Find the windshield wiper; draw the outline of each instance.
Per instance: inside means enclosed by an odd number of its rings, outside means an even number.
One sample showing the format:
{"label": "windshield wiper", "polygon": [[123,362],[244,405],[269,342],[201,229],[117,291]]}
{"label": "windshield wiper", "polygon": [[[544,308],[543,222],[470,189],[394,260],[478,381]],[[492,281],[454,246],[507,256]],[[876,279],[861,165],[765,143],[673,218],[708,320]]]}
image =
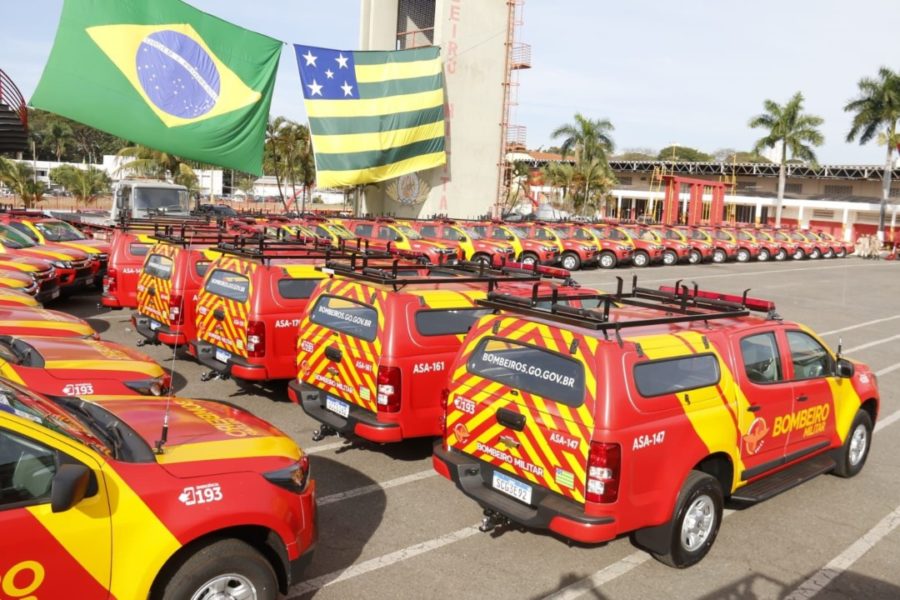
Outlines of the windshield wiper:
{"label": "windshield wiper", "polygon": [[123,444],[123,440],[120,432],[113,426],[105,425],[99,420],[87,409],[83,400],[73,400],[65,399],[62,403],[66,409],[77,414],[84,425],[93,433],[98,436],[105,445],[112,450],[113,457],[118,458]]}

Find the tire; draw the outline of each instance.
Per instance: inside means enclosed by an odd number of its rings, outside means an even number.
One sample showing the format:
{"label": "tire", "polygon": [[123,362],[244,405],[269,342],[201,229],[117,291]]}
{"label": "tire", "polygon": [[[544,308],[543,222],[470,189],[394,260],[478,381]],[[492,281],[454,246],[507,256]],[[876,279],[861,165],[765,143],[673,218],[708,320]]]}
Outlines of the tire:
{"label": "tire", "polygon": [[664,554],[653,554],[657,560],[675,568],[685,568],[697,563],[708,553],[715,540],[722,520],[723,502],[723,492],[718,480],[708,474],[698,471],[691,471],[680,491],[673,515],[669,550]]}
{"label": "tire", "polygon": [[719,264],[724,263],[727,259],[727,255],[725,251],[719,248],[715,248],[713,252],[712,258],[713,262]]}
{"label": "tire", "polygon": [[536,254],[529,252],[524,252],[521,257],[520,262],[525,265],[530,266],[538,264],[539,260],[538,256]]}
{"label": "tire", "polygon": [[833,248],[829,248],[827,252],[825,253],[824,254],[824,258],[828,258],[828,259],[836,257],[835,256],[835,252]]}
{"label": "tire", "polygon": [[483,253],[475,253],[472,258],[472,262],[479,263],[483,263],[489,266],[492,264],[492,259],[490,255]]}
{"label": "tire", "polygon": [[677,264],[678,260],[677,252],[670,250],[663,250],[663,264],[668,266]]}
{"label": "tire", "polygon": [[701,252],[695,249],[691,249],[689,253],[688,258],[688,264],[699,264],[702,260],[702,256]]}
{"label": "tire", "polygon": [[846,257],[847,253],[846,249],[842,247],[836,254],[837,258],[842,258]]}
{"label": "tire", "polygon": [[245,592],[248,598],[259,600],[275,600],[279,592],[275,573],[271,565],[260,553],[244,542],[234,539],[226,539],[209,544],[185,558],[159,590],[157,597],[161,600],[197,600],[207,597],[212,590],[230,589],[232,593]]}
{"label": "tire", "polygon": [[601,268],[606,269],[610,269],[614,268],[617,264],[618,260],[616,256],[613,252],[607,251],[603,251],[600,255],[598,263]]}
{"label": "tire", "polygon": [[821,258],[822,254],[820,250],[818,248],[814,248],[810,254],[810,258],[813,259],[817,259]]}
{"label": "tire", "polygon": [[801,260],[807,257],[805,253],[802,249],[798,248],[795,252],[792,257],[795,260]]}
{"label": "tire", "polygon": [[578,270],[581,266],[581,260],[579,256],[575,253],[571,252],[567,252],[562,255],[561,260],[561,264],[562,268],[570,271],[574,271]]}
{"label": "tire", "polygon": [[751,255],[749,251],[743,248],[740,248],[737,253],[736,258],[737,262],[744,263],[750,261]]}
{"label": "tire", "polygon": [[649,255],[643,250],[638,250],[633,253],[632,258],[632,263],[634,267],[641,268],[647,267],[649,265],[650,261]]}
{"label": "tire", "polygon": [[863,410],[859,410],[854,418],[847,437],[842,446],[833,474],[846,478],[853,477],[861,471],[866,461],[871,444],[873,426],[870,415]]}
{"label": "tire", "polygon": [[762,248],[758,256],[758,260],[761,262],[765,262],[769,260],[771,258],[771,254],[768,249]]}
{"label": "tire", "polygon": [[776,254],[775,255],[775,260],[778,261],[782,261],[786,260],[788,256],[787,252],[784,248],[780,248]]}

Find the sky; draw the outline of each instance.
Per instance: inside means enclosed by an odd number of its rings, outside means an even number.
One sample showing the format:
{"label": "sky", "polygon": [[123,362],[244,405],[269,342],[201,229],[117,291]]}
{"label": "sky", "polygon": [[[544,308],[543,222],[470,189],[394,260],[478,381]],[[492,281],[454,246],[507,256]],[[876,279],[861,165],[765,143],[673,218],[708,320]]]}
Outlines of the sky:
{"label": "sky", "polygon": [[[672,144],[694,147],[709,153],[722,148],[748,150],[764,132],[746,127],[750,118],[762,111],[765,98],[783,104],[797,91],[804,93],[806,112],[823,117],[824,145],[815,150],[821,164],[883,164],[885,150],[873,142],[864,146],[844,141],[852,118],[842,107],[856,96],[859,78],[875,75],[882,64],[900,72],[900,2],[893,0],[751,0],[724,2],[720,0],[632,0],[617,3],[599,0],[526,0],[519,40],[532,45],[532,68],[522,72],[514,121],[527,127],[529,149],[552,146],[551,132],[580,112],[591,119],[610,119],[617,150],[648,148],[656,151]],[[282,41],[351,50],[358,46],[360,0],[190,0],[192,5],[226,20]],[[52,46],[63,0],[4,1],[0,68],[8,73],[28,99],[33,93]],[[289,46],[284,46],[270,112],[306,122],[295,59]],[[462,0],[469,3],[501,0]]]}

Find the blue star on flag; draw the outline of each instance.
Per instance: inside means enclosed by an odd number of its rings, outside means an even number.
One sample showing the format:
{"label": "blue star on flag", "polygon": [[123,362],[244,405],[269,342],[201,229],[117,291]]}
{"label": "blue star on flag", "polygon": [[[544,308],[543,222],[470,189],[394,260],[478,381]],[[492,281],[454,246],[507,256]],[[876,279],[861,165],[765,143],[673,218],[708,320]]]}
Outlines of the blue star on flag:
{"label": "blue star on flag", "polygon": [[359,99],[359,95],[353,53],[349,51],[345,51],[301,45],[294,45],[301,76],[304,99],[328,100]]}

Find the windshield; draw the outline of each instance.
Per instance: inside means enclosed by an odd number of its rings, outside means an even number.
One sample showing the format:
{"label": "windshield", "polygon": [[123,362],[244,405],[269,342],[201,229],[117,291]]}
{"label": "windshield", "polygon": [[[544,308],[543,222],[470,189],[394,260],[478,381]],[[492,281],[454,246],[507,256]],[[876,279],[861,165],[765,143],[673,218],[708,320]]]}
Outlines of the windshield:
{"label": "windshield", "polygon": [[755,239],[752,235],[745,231],[739,231],[737,235],[738,239],[746,241],[755,241]]}
{"label": "windshield", "polygon": [[405,235],[410,239],[415,240],[419,240],[423,239],[419,232],[407,225],[397,225],[395,228]]}
{"label": "windshield", "polygon": [[16,249],[36,247],[36,244],[25,235],[17,231],[10,226],[5,224],[0,224],[0,243],[9,248]]}
{"label": "windshield", "polygon": [[698,240],[706,242],[710,242],[711,240],[707,233],[701,230],[697,229],[688,229],[687,231],[681,230],[681,231],[694,240]]}
{"label": "windshield", "polygon": [[567,231],[563,230],[555,230],[554,233],[560,239],[570,239],[573,237]]}
{"label": "windshield", "polygon": [[183,213],[189,213],[190,209],[189,202],[189,197],[186,190],[171,188],[138,187],[134,189],[134,209],[148,212]]}
{"label": "windshield", "polygon": [[787,241],[791,241],[791,238],[784,233],[782,232],[776,232],[773,236],[775,240],[783,242]]}
{"label": "windshield", "polygon": [[835,238],[830,234],[825,232],[821,232],[817,234],[820,239],[827,241],[835,241]]}
{"label": "windshield", "polygon": [[46,398],[11,385],[4,381],[0,381],[0,410],[13,414],[39,424],[49,429],[85,444],[106,455],[110,455],[109,448],[100,441],[82,422],[58,405]]}
{"label": "windshield", "polygon": [[535,234],[535,238],[539,240],[555,241],[556,239],[555,235],[548,229],[544,227],[534,227]]}
{"label": "windshield", "polygon": [[716,230],[715,235],[716,239],[725,241],[730,242],[734,242],[735,240],[733,236],[729,233],[723,230]]}
{"label": "windshield", "polygon": [[806,242],[808,241],[803,235],[798,232],[792,232],[791,235],[791,239],[795,241]]}
{"label": "windshield", "polygon": [[646,228],[640,229],[640,238],[645,241],[658,242],[660,240],[657,234],[653,231]]}
{"label": "windshield", "polygon": [[76,228],[70,224],[62,221],[38,221],[35,226],[48,240],[56,242],[63,241],[70,241],[88,239],[85,235]]}
{"label": "windshield", "polygon": [[512,234],[520,238],[529,238],[525,231],[520,228],[515,227],[511,226],[506,226],[506,229]]}
{"label": "windshield", "polygon": [[474,229],[470,227],[466,228],[459,228],[473,240],[482,239],[482,236]]}
{"label": "windshield", "polygon": [[323,226],[326,230],[330,230],[335,234],[342,239],[355,239],[356,236],[348,229],[341,224],[332,223],[327,225]]}

